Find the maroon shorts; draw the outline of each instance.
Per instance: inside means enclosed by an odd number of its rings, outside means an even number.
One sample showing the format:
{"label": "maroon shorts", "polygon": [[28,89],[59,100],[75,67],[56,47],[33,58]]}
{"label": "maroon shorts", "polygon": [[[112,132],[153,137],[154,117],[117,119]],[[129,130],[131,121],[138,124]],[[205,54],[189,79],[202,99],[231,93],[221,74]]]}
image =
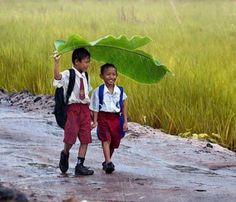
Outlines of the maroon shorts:
{"label": "maroon shorts", "polygon": [[64,143],[71,144],[75,144],[76,142],[77,136],[82,144],[87,144],[92,142],[91,131],[91,122],[89,106],[86,104],[77,103],[75,104],[71,104],[68,106],[67,113],[67,119],[64,130]]}
{"label": "maroon shorts", "polygon": [[119,115],[118,113],[100,112],[98,114],[98,137],[102,142],[111,141],[111,147],[114,148],[118,148],[120,143],[121,138],[120,133],[120,122]]}

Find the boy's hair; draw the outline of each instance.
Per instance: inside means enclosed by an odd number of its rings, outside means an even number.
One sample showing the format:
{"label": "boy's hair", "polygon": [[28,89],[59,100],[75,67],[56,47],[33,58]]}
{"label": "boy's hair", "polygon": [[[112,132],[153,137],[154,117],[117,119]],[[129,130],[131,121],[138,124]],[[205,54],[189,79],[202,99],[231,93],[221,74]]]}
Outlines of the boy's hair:
{"label": "boy's hair", "polygon": [[90,58],[90,53],[84,48],[78,48],[74,50],[72,54],[72,63],[75,64],[75,61],[76,59],[80,61],[79,62],[83,61],[81,60],[86,58],[88,58],[86,57]]}
{"label": "boy's hair", "polygon": [[115,69],[117,73],[117,69],[114,64],[108,63],[106,63],[100,67],[100,72],[102,75],[105,71],[107,69],[111,67]]}

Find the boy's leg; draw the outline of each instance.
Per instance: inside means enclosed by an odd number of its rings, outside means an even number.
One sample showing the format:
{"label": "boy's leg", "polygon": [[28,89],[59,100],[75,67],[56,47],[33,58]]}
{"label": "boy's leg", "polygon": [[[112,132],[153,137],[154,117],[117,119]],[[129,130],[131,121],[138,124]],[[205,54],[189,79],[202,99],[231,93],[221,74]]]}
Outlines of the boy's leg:
{"label": "boy's leg", "polygon": [[64,152],[66,155],[70,153],[69,152],[73,145],[65,143],[64,144]]}
{"label": "boy's leg", "polygon": [[88,144],[80,144],[79,150],[78,151],[77,164],[79,164],[83,165],[83,163],[84,163],[87,150]]}
{"label": "boy's leg", "polygon": [[87,150],[88,144],[80,144],[80,146],[78,152],[78,156],[81,157],[85,158]]}
{"label": "boy's leg", "polygon": [[89,168],[84,166],[83,163],[84,163],[87,150],[88,144],[83,144],[81,143],[79,148],[77,160],[77,164],[75,168],[75,175],[93,175],[94,171],[90,169]]}
{"label": "boy's leg", "polygon": [[111,173],[115,170],[115,166],[114,165],[111,161],[111,158],[114,152],[114,149],[119,147],[120,141],[121,140],[120,135],[120,125],[119,118],[117,115],[113,115],[115,116],[110,117],[107,122],[109,130],[110,138],[109,144],[107,149],[109,149],[109,153],[107,152],[105,157],[105,152],[104,154],[106,162],[107,163],[103,163],[103,168],[106,172],[107,173]]}
{"label": "boy's leg", "polygon": [[111,158],[114,152],[114,149],[111,143],[110,146],[110,158]]}
{"label": "boy's leg", "polygon": [[110,145],[110,141],[104,141],[106,142],[102,142],[103,151],[104,157],[106,162],[110,162],[111,160]]}
{"label": "boy's leg", "polygon": [[78,135],[78,137],[80,141],[80,146],[78,152],[78,157],[77,164],[75,168],[75,175],[91,175],[95,172],[94,171],[89,169],[89,168],[84,166],[83,164],[85,160],[85,157],[87,152],[88,144],[92,142],[91,131],[91,125],[90,111],[88,105],[85,105],[81,104],[80,106],[79,121],[80,127]]}
{"label": "boy's leg", "polygon": [[111,154],[110,149],[110,141],[104,141],[106,142],[102,142],[103,151],[105,160],[102,164],[103,168],[107,174],[111,174],[115,169],[115,167],[113,163],[111,161],[111,156],[114,150],[113,150]]}
{"label": "boy's leg", "polygon": [[107,113],[103,112],[99,112],[98,117],[98,137],[101,141],[102,142],[103,152],[105,160],[102,164],[103,170],[107,171],[105,172],[107,173],[111,173],[115,170],[115,166],[114,165],[111,161],[111,158],[114,151],[113,147],[111,144],[112,139],[111,135],[112,132],[110,126],[111,125],[110,122],[113,122],[117,115],[115,114]]}

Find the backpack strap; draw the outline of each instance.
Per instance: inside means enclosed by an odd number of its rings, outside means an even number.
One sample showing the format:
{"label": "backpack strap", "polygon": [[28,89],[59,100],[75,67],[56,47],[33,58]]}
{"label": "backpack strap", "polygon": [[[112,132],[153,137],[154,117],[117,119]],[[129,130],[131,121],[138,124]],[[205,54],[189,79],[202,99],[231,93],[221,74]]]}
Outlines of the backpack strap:
{"label": "backpack strap", "polygon": [[74,87],[75,81],[75,70],[73,69],[69,69],[69,82],[67,91],[66,96],[66,104],[68,104],[69,98],[70,97]]}
{"label": "backpack strap", "polygon": [[103,103],[103,98],[104,94],[103,96],[104,92],[104,84],[103,84],[99,86],[98,94],[99,100],[99,112],[101,108]]}
{"label": "backpack strap", "polygon": [[120,135],[122,139],[125,135],[125,131],[123,129],[124,121],[124,117],[122,112],[123,106],[123,94],[124,90],[123,87],[119,86],[118,87],[120,90],[120,98],[119,102],[120,108],[119,118],[120,122]]}
{"label": "backpack strap", "polygon": [[87,72],[85,72],[86,80],[87,80],[88,92],[90,88],[89,81],[89,77]]}
{"label": "backpack strap", "polygon": [[122,113],[123,103],[123,91],[124,93],[123,87],[119,86],[118,87],[120,90],[120,98],[119,102],[120,108],[120,113]]}
{"label": "backpack strap", "polygon": [[87,83],[89,83],[88,73],[86,72],[85,71],[86,80],[87,78]]}

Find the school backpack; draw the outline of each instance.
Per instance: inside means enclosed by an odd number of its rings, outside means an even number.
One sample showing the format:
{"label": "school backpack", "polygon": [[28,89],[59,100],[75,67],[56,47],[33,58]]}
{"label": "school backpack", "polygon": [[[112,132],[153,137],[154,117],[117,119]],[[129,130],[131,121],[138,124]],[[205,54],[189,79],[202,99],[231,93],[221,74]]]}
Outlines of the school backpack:
{"label": "school backpack", "polygon": [[55,100],[54,113],[56,120],[56,121],[58,125],[59,126],[64,129],[64,128],[66,121],[67,117],[66,112],[67,107],[69,98],[73,90],[75,82],[75,70],[73,69],[69,69],[69,81],[68,88],[66,94],[66,100],[64,100],[64,91],[63,87],[57,88],[56,87],[55,96]]}
{"label": "school backpack", "polygon": [[[124,117],[122,112],[123,104],[123,91],[124,93],[123,87],[119,86],[118,87],[120,90],[120,97],[119,102],[120,110],[119,114],[120,122],[120,134],[122,139],[125,135],[125,131],[123,129],[124,121]],[[104,88],[104,84],[103,84],[99,86],[98,94],[99,100],[99,112],[101,108],[103,103]]]}
{"label": "school backpack", "polygon": [[[54,113],[56,121],[58,125],[59,126],[64,129],[67,117],[67,113],[66,113],[68,102],[74,87],[75,81],[75,70],[73,69],[69,69],[69,81],[68,88],[66,94],[66,101],[64,98],[64,91],[63,87],[57,88],[56,87],[55,96],[55,100]],[[86,77],[86,78],[88,82],[88,75],[86,71],[85,73]]]}

